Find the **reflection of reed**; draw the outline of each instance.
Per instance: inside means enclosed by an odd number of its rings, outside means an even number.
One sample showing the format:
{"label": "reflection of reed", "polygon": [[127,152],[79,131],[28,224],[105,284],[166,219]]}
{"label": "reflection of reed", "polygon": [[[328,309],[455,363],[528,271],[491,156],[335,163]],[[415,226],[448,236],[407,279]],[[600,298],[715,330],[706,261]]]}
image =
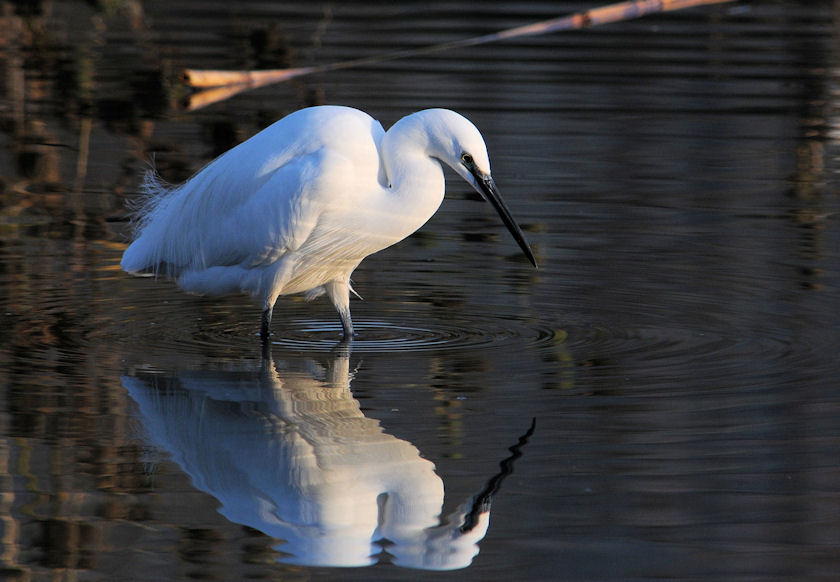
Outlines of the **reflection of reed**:
{"label": "reflection of reed", "polygon": [[20,559],[20,548],[17,542],[20,534],[18,522],[11,516],[11,510],[15,499],[15,495],[11,477],[13,473],[10,461],[10,452],[8,444],[0,440],[0,563],[9,574],[14,570],[23,575],[23,569],[18,566]]}
{"label": "reflection of reed", "polygon": [[192,371],[168,377],[157,374],[124,377],[124,384],[139,406],[149,438],[169,452],[198,488],[218,498],[223,516],[284,541],[276,548],[285,554],[282,562],[309,565],[356,566],[373,564],[384,549],[396,565],[436,570],[468,567],[489,524],[490,501],[534,427],[511,450],[514,455],[502,462],[501,471],[474,499],[461,505],[441,523],[439,517],[444,501],[443,484],[430,461],[423,459],[414,445],[385,433],[377,420],[365,417],[350,390],[349,354],[336,354],[326,370],[308,362],[309,371],[298,371],[281,362],[266,361],[260,370]]}
{"label": "reflection of reed", "polygon": [[[0,443],[0,580],[56,579],[63,574],[70,580],[75,570],[92,568],[102,556],[114,550],[114,541],[106,542],[111,530],[120,527],[118,520],[141,515],[134,509],[137,499],[133,494],[143,489],[145,478],[140,470],[130,470],[137,453],[127,427],[125,408],[130,401],[103,369],[115,368],[114,356],[93,348],[82,356],[70,345],[73,340],[67,336],[55,338],[50,346],[18,344],[9,347],[18,353],[15,359],[1,362],[0,423],[5,428]],[[68,368],[87,371],[75,377],[67,373]]]}
{"label": "reflection of reed", "polygon": [[[117,3],[57,3],[47,2],[3,3],[0,9],[0,50],[3,54],[0,87],[0,129],[10,137],[5,144],[10,160],[0,160],[0,168],[13,174],[0,176],[0,193],[12,199],[1,200],[3,216],[34,215],[78,222],[96,220],[123,207],[121,199],[98,192],[116,193],[135,183],[148,156],[149,124],[174,107],[178,90],[167,75],[165,63],[157,48],[148,46],[143,35],[130,36],[131,51],[120,51],[120,67],[114,67],[113,47],[109,46],[116,34],[145,32],[142,3],[131,0]],[[91,185],[97,192],[76,196]],[[125,141],[113,148],[112,136]],[[38,195],[49,192],[48,206]],[[134,60],[126,56],[130,53],[139,57]],[[95,162],[96,172],[88,165]]]}

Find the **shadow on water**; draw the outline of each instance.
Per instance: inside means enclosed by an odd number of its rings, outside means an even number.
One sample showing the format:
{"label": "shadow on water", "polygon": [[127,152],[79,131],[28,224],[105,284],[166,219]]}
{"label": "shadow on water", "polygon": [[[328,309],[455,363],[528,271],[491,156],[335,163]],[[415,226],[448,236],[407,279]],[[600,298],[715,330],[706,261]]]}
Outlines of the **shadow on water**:
{"label": "shadow on water", "polygon": [[277,540],[278,561],[289,564],[342,567],[368,566],[383,561],[409,568],[428,570],[450,570],[468,567],[489,527],[491,502],[534,430],[534,421],[483,489],[441,520],[444,497],[443,482],[413,444],[385,433],[377,420],[366,417],[351,392],[350,347],[346,344],[337,347],[322,367],[306,356],[274,361],[268,345],[259,364],[229,368],[181,370],[174,374],[142,367],[121,380],[138,406],[147,440],[167,453],[190,477],[195,486],[220,501],[219,512],[230,521],[253,528]]}

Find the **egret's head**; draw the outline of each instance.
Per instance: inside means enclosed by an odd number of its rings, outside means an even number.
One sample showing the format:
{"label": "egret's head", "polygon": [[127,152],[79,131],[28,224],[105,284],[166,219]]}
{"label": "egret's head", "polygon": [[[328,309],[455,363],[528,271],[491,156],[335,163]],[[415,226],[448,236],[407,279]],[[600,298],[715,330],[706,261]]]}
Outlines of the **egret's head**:
{"label": "egret's head", "polygon": [[530,262],[536,267],[535,258],[519,226],[512,217],[491,176],[489,157],[484,140],[477,128],[468,120],[455,112],[444,109],[433,109],[421,112],[425,116],[424,120],[429,138],[427,149],[429,155],[450,166],[469,183],[482,197],[493,205],[505,225]]}
{"label": "egret's head", "polygon": [[[502,199],[491,176],[489,158],[484,140],[477,128],[468,120],[459,114],[447,109],[428,109],[410,115],[400,120],[387,132],[383,142],[383,155],[388,156],[398,152],[405,156],[410,152],[431,157],[452,168],[471,185],[483,198],[491,203],[517,243],[531,263],[536,266],[535,258],[519,226],[514,220]],[[389,167],[389,159],[384,162]],[[390,165],[397,161],[391,160]]]}
{"label": "egret's head", "polygon": [[477,128],[467,119],[455,112],[444,109],[431,109],[422,112],[424,125],[428,138],[427,151],[429,155],[452,168],[477,190],[481,191],[477,177],[488,178],[491,174],[489,158],[484,140]]}

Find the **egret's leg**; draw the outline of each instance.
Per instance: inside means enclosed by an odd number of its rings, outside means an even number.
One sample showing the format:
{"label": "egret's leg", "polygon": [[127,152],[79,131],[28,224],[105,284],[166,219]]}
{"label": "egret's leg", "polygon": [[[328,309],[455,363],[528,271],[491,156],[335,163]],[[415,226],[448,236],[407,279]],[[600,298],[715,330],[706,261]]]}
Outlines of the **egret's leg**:
{"label": "egret's leg", "polygon": [[349,309],[345,311],[339,311],[339,315],[341,319],[343,330],[343,335],[345,339],[352,339],[355,334]]}
{"label": "egret's leg", "polygon": [[345,281],[334,281],[327,282],[324,286],[327,294],[338,313],[342,323],[344,338],[352,338],[354,333],[349,306],[349,295],[350,289],[349,282]]}
{"label": "egret's leg", "polygon": [[270,326],[274,304],[292,273],[294,262],[293,257],[286,260],[277,261],[273,266],[268,268],[260,275],[261,299],[263,309],[260,335],[265,342],[270,336]]}
{"label": "egret's leg", "polygon": [[269,339],[270,334],[270,325],[272,317],[272,308],[268,307],[263,310],[262,314],[260,335],[263,340]]}

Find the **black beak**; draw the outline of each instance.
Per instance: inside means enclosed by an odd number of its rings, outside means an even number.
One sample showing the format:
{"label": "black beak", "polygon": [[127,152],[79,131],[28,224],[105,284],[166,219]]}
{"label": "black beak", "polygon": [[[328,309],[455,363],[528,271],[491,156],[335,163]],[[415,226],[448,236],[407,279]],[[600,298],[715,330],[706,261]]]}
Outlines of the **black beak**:
{"label": "black beak", "polygon": [[499,192],[491,176],[483,174],[475,171],[473,174],[484,198],[491,203],[516,242],[530,262],[534,267],[538,267],[535,258],[526,240],[522,231],[510,213]]}

